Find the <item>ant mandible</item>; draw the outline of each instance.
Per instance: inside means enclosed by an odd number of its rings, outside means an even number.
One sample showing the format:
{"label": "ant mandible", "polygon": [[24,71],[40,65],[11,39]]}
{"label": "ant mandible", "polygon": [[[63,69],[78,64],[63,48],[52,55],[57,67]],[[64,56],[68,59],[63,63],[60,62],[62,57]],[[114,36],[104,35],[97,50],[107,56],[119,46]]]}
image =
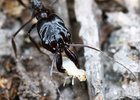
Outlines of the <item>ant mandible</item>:
{"label": "ant mandible", "polygon": [[[107,57],[108,58],[112,60],[125,68],[134,76],[138,83],[139,83],[139,81],[133,73],[125,66],[112,58],[104,53],[100,50],[86,45],[80,44],[72,44],[71,41],[71,34],[67,28],[66,28],[64,23],[62,19],[58,16],[57,15],[52,13],[47,9],[44,7],[42,3],[38,0],[34,0],[31,2],[31,6],[33,10],[32,17],[28,22],[27,22],[13,35],[12,40],[12,45],[14,49],[15,56],[17,59],[17,53],[16,46],[14,40],[15,37],[21,29],[25,26],[30,22],[32,21],[32,19],[36,17],[37,21],[38,19],[37,23],[33,24],[29,30],[28,33],[29,38],[31,41],[36,47],[40,52],[48,56],[45,52],[41,51],[40,47],[38,45],[31,36],[30,34],[33,28],[37,27],[37,31],[40,38],[42,42],[42,46],[46,49],[55,54],[53,58],[52,65],[50,73],[51,78],[52,77],[52,73],[53,67],[54,59],[56,59],[56,66],[58,71],[62,73],[66,73],[72,77],[74,78],[76,77],[81,78],[78,80],[83,81],[85,81],[86,77],[86,73],[82,70],[80,70],[80,74],[79,75],[71,74],[69,73],[69,69],[70,68],[66,69],[67,68],[62,66],[62,57],[61,52],[65,51],[66,54],[71,61],[76,65],[77,69],[74,69],[78,71],[79,67],[77,57],[69,50],[69,46],[73,46],[86,47],[97,51],[101,53]],[[25,8],[26,6],[21,0],[18,0]],[[53,5],[57,0],[54,0],[49,6],[49,7]]]}

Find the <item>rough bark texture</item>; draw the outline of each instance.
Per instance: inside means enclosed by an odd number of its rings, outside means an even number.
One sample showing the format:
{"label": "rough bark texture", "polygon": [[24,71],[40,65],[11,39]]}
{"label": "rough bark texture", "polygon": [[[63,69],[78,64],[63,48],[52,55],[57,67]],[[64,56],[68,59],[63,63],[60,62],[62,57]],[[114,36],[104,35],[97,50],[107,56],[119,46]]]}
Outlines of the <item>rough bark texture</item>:
{"label": "rough bark texture", "polygon": [[[94,1],[95,0],[86,0],[86,3],[85,0],[75,0],[75,9],[76,17],[81,26],[79,33],[79,35],[82,39],[84,44],[87,45],[97,48],[100,48],[99,35],[97,20],[96,16],[97,16],[98,11],[99,11]],[[101,64],[100,53],[96,51],[92,50],[88,48],[85,48],[84,50],[84,54],[86,62],[85,61],[85,66],[87,73],[88,78],[87,79],[88,86],[88,90],[90,98],[90,100],[95,100],[95,99],[99,100],[103,100],[104,98],[104,89],[103,80],[104,82],[103,73],[103,68]],[[95,96],[96,94],[96,98]]]}
{"label": "rough bark texture", "polygon": [[[128,9],[128,13],[118,12],[111,12],[107,14],[108,18],[107,17],[107,21],[113,25],[113,27],[121,27],[117,30],[112,32],[110,39],[110,46],[109,48],[110,52],[114,53],[114,56],[115,60],[116,60],[123,64],[128,68],[135,74],[138,79],[140,78],[139,74],[140,72],[140,37],[140,19],[138,10],[140,7],[139,2],[140,4],[140,1],[138,0],[123,0],[123,2],[124,6]],[[133,99],[140,99],[140,92],[138,84],[140,83],[131,81],[129,83],[127,79],[133,79],[135,80],[133,76],[127,70],[121,66],[117,65],[119,64],[114,64],[113,69],[116,72],[121,73],[124,77],[124,84],[122,84],[121,88],[117,85],[115,85],[106,81],[106,85],[107,83],[111,87],[107,93],[106,95],[106,99],[117,99],[127,97]],[[118,84],[121,84],[121,80],[120,83]],[[107,86],[106,88],[108,88]],[[121,95],[120,93],[121,91]],[[113,91],[115,92],[112,92]]]}

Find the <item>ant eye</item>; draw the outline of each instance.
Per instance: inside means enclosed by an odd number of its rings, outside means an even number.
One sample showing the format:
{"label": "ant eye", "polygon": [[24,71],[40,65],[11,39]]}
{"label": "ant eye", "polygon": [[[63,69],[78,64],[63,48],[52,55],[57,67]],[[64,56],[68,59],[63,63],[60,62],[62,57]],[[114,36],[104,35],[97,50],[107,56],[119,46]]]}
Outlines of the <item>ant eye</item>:
{"label": "ant eye", "polygon": [[71,35],[68,31],[67,33],[67,37],[71,37]]}

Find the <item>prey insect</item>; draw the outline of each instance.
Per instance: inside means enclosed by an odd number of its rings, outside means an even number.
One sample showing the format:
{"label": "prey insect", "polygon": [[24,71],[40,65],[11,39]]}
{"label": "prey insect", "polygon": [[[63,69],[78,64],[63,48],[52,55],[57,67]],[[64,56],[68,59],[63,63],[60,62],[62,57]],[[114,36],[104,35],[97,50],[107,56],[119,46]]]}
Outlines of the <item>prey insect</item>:
{"label": "prey insect", "polygon": [[[54,61],[56,58],[56,66],[58,71],[62,73],[66,73],[68,75],[73,78],[77,77],[80,81],[85,81],[86,79],[85,78],[81,79],[78,77],[84,76],[82,75],[86,76],[86,72],[82,70],[82,72],[80,69],[80,73],[75,71],[79,71],[80,68],[78,62],[77,58],[74,53],[72,53],[69,49],[70,46],[74,46],[85,47],[95,50],[101,53],[107,57],[125,68],[133,75],[138,82],[139,84],[139,81],[133,73],[126,67],[122,64],[112,58],[104,53],[100,50],[86,45],[80,44],[72,44],[71,38],[71,34],[67,28],[66,28],[64,23],[62,19],[58,16],[57,15],[50,12],[49,9],[45,8],[42,3],[38,0],[34,0],[31,2],[31,6],[33,10],[32,13],[32,18],[27,22],[13,35],[12,40],[12,44],[14,49],[15,55],[16,58],[17,56],[17,54],[16,45],[14,41],[15,36],[19,33],[20,30],[24,27],[30,22],[31,22],[33,18],[36,18],[38,21],[34,24],[31,27],[28,32],[29,39],[31,40],[31,41],[36,47],[40,52],[48,56],[45,52],[43,52],[35,41],[30,35],[33,28],[37,27],[37,31],[42,43],[43,48],[44,48],[53,53],[54,55],[51,68],[50,75],[52,78],[52,73]],[[62,54],[61,54],[64,50],[65,52],[65,53],[70,60],[74,63],[76,67],[70,67],[72,66],[66,67],[68,65],[66,64],[65,63],[63,67],[62,64],[63,66]],[[57,0],[54,0],[49,6],[49,7],[54,4]],[[23,2],[21,0],[17,0],[24,6],[25,6]],[[73,70],[75,73],[72,73]]]}

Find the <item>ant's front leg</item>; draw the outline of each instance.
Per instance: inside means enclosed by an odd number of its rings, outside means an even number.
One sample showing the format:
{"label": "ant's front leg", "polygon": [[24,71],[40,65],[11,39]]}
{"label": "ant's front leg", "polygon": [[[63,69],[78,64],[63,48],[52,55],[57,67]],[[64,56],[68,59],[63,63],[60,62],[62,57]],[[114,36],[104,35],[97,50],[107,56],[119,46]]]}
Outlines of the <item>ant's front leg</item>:
{"label": "ant's front leg", "polygon": [[65,52],[68,57],[71,61],[73,61],[77,68],[80,68],[78,62],[77,58],[66,46]]}
{"label": "ant's front leg", "polygon": [[14,40],[16,36],[22,28],[23,28],[30,22],[31,22],[34,17],[32,18],[27,22],[16,32],[14,34],[12,37],[12,41],[10,42],[12,42],[12,46],[14,50],[15,56],[17,59],[17,52],[16,45]]}
{"label": "ant's front leg", "polygon": [[62,63],[62,57],[61,52],[58,51],[56,55],[56,66],[58,71],[62,73],[65,73],[66,70],[63,68]]}

